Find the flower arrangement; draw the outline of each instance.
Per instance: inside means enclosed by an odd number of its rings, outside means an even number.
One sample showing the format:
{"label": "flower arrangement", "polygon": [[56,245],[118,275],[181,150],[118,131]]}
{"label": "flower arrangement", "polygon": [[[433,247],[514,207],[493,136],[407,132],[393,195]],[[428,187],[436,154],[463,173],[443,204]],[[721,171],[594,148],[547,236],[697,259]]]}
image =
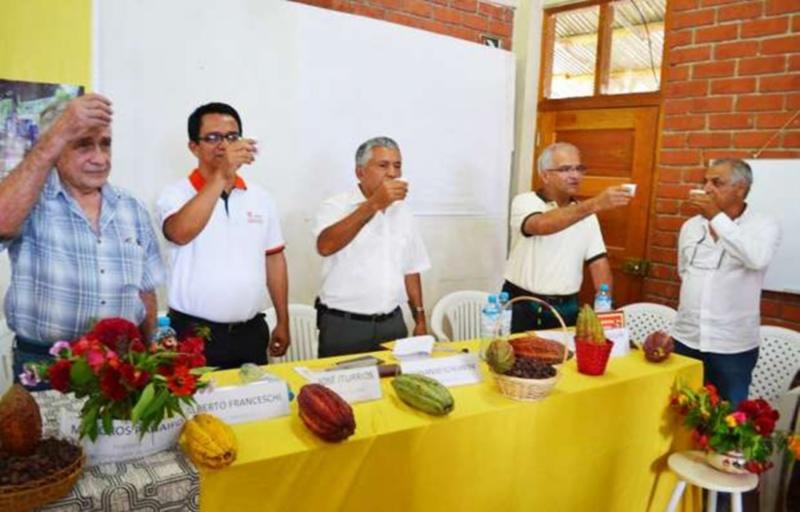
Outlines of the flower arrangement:
{"label": "flower arrangement", "polygon": [[692,429],[692,438],[700,448],[723,454],[735,452],[741,453],[745,461],[745,469],[752,473],[762,473],[771,467],[772,463],[768,460],[775,450],[781,451],[785,450],[796,458],[800,458],[800,436],[774,431],[779,415],[764,399],[744,400],[734,409],[729,402],[721,399],[714,385],[708,384],[697,391],[679,384],[671,397],[671,404],[685,419],[683,424]]}
{"label": "flower arrangement", "polygon": [[163,419],[183,413],[182,404],[192,405],[194,393],[210,384],[199,379],[201,375],[214,369],[205,366],[204,341],[200,336],[188,337],[180,341],[172,337],[164,338],[155,343],[147,342],[135,324],[119,317],[100,320],[87,334],[72,342],[57,341],[49,352],[55,359],[27,364],[19,379],[26,385],[36,385],[42,380],[49,381],[52,388],[63,393],[74,393],[77,398],[88,397],[81,410],[80,437],[88,436],[92,441],[98,437],[98,423],[108,435],[113,431],[112,420],[130,420],[143,436],[147,432],[156,429]]}

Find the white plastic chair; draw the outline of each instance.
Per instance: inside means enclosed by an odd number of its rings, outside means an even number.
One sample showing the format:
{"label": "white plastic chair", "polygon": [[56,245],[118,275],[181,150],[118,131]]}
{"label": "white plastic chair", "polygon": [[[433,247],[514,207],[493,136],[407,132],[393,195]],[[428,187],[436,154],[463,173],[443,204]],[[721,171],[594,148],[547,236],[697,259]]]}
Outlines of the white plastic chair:
{"label": "white plastic chair", "polygon": [[713,468],[705,462],[705,453],[698,451],[687,451],[671,454],[668,459],[668,465],[678,478],[666,510],[670,512],[675,512],[688,483],[708,490],[706,510],[713,512],[717,510],[717,493],[722,492],[731,493],[731,512],[742,512],[742,493],[752,490],[758,485],[758,476],[754,474],[732,474],[723,472]]}
{"label": "white plastic chair", "polygon": [[629,304],[620,308],[625,313],[625,324],[629,331],[631,340],[642,343],[650,333],[662,330],[668,333],[677,314],[676,310],[661,304],[642,302],[644,303],[637,303]]}
{"label": "white plastic chair", "polygon": [[[444,296],[437,302],[432,311],[430,325],[432,332],[439,341],[463,340],[474,339],[480,337],[481,329],[481,309],[488,301],[489,292],[480,291],[457,291]],[[445,331],[445,318],[449,325],[451,336],[447,335]]]}
{"label": "white plastic chair", "polygon": [[[271,364],[302,360],[313,359],[317,358],[318,348],[318,332],[316,322],[316,309],[312,306],[301,304],[289,304],[290,329],[291,343],[285,355],[280,357],[268,357]],[[264,312],[271,332],[276,324],[276,313],[274,308],[270,308]]]}

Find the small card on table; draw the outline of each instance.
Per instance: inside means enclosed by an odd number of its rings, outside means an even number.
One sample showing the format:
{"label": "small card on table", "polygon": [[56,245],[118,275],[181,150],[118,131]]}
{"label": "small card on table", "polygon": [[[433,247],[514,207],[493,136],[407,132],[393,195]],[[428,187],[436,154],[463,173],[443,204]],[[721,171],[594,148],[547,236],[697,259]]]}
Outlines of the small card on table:
{"label": "small card on table", "polygon": [[309,381],[323,385],[333,390],[349,403],[375,400],[383,397],[377,365],[372,365],[364,367],[346,369],[328,370],[320,372],[311,370],[305,367],[296,367],[294,370]]}
{"label": "small card on table", "polygon": [[402,361],[400,365],[402,374],[422,374],[437,380],[447,387],[478,383],[482,380],[479,361],[477,354],[462,354],[453,356]]}

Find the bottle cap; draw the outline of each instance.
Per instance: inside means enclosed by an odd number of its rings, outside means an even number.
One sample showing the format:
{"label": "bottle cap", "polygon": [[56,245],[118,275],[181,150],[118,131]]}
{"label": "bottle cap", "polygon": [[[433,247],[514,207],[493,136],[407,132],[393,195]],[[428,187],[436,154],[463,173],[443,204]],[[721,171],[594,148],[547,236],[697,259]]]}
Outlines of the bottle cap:
{"label": "bottle cap", "polygon": [[495,294],[490,294],[488,298],[489,303],[494,303],[498,302],[498,296]]}
{"label": "bottle cap", "polygon": [[505,302],[509,300],[509,293],[504,291],[499,294],[499,298],[501,302]]}
{"label": "bottle cap", "polygon": [[603,291],[608,292],[609,290],[609,286],[606,284],[601,284],[600,289],[600,291]]}
{"label": "bottle cap", "polygon": [[159,316],[157,322],[158,327],[169,327],[170,325],[170,318],[167,316]]}

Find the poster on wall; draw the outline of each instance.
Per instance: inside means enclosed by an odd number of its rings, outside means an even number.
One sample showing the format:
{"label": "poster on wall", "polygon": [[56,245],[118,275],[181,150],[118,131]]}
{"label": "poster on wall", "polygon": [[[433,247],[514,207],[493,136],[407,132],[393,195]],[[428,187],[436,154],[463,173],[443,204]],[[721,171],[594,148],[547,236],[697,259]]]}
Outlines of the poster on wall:
{"label": "poster on wall", "polygon": [[39,135],[39,114],[49,105],[57,100],[73,98],[83,93],[83,87],[74,85],[4,80],[0,78],[0,181],[20,162],[26,153],[35,143]]}

